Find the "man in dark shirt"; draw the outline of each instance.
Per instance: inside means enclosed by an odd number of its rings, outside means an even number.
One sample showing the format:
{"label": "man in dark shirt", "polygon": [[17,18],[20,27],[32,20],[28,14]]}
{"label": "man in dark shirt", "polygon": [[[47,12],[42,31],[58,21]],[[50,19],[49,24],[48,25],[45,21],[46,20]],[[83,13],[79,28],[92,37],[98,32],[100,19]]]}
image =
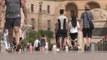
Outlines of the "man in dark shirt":
{"label": "man in dark shirt", "polygon": [[[64,49],[66,45],[67,35],[67,26],[68,20],[66,16],[64,14],[64,10],[62,8],[60,11],[60,16],[58,16],[56,23],[56,27],[58,38],[59,43],[61,50],[63,48]],[[63,39],[64,39],[64,40],[63,41]]]}
{"label": "man in dark shirt", "polygon": [[[8,29],[9,33],[8,37],[9,35],[9,40],[11,47],[13,44],[12,45],[13,35],[13,31],[15,33],[15,37],[17,46],[18,48],[19,42],[20,36],[19,38],[20,34],[19,36],[19,31],[21,23],[21,8],[22,8],[25,18],[24,22],[25,22],[26,25],[27,21],[27,17],[26,4],[26,0],[2,0],[1,4],[3,5],[3,8],[7,8],[4,10],[6,10],[5,17],[5,22],[6,20],[5,24],[5,28]],[[11,50],[11,49],[12,48],[8,49]],[[17,48],[16,47],[16,49],[17,49]]]}

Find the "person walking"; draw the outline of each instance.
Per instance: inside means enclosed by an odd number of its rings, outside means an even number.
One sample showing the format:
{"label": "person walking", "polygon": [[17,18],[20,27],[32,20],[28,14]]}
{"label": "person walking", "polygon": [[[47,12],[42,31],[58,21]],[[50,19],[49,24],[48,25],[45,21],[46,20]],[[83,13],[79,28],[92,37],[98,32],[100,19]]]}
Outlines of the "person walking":
{"label": "person walking", "polygon": [[33,53],[33,48],[32,43],[29,43],[29,52],[32,53]]}
{"label": "person walking", "polygon": [[40,42],[37,38],[34,43],[34,47],[35,51],[39,51],[40,49]]}
{"label": "person walking", "polygon": [[83,30],[82,28],[84,40],[85,43],[84,50],[90,50],[91,39],[92,37],[92,32],[94,28],[93,22],[94,18],[94,17],[91,11],[90,12],[90,7],[91,6],[87,5],[85,7],[85,13],[84,11],[81,15],[82,22],[82,26]]}
{"label": "person walking", "polygon": [[42,54],[44,54],[46,50],[45,48],[46,44],[46,39],[45,35],[42,35],[40,42],[41,46],[41,50]]}
{"label": "person walking", "polygon": [[27,23],[27,15],[26,4],[26,0],[2,0],[3,8],[7,7],[6,8],[5,11],[6,9],[5,18],[6,23],[5,21],[6,24],[7,30],[8,28],[9,36],[8,34],[9,38],[9,42],[12,48],[13,33],[14,31],[15,35],[16,44],[17,44],[16,50],[18,50],[18,48],[17,48],[19,44],[20,37],[19,32],[21,21],[21,7],[22,9],[25,17],[24,22],[26,25]]}
{"label": "person walking", "polygon": [[67,26],[68,20],[66,16],[64,16],[64,10],[62,8],[60,11],[60,15],[57,19],[56,26],[56,31],[57,29],[58,38],[61,51],[63,49],[64,50],[66,45],[67,35]]}
{"label": "person walking", "polygon": [[70,36],[72,41],[71,42],[72,45],[74,50],[78,50],[78,46],[77,48],[78,44],[77,45],[78,34],[78,30],[80,27],[80,25],[78,21],[77,20],[75,15],[71,15],[73,16],[70,18],[72,18],[69,23],[69,31],[70,29],[69,33],[70,31]]}

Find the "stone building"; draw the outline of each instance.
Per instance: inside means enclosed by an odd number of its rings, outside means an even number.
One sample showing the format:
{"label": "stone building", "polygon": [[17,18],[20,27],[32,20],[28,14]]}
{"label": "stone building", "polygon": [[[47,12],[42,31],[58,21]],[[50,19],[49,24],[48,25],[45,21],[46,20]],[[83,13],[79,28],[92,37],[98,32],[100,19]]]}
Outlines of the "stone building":
{"label": "stone building", "polygon": [[107,9],[107,0],[27,0],[27,5],[26,3],[27,7],[28,15],[29,24],[30,24],[32,25],[34,29],[38,31],[39,30],[50,30],[54,31],[55,27],[55,23],[56,19],[59,14],[59,10],[62,9],[66,10],[65,11],[65,14],[69,19],[71,14],[75,14],[79,20],[80,18],[81,13],[84,11],[84,7],[87,3],[88,4],[91,6],[91,9],[97,8],[104,9],[104,10]]}
{"label": "stone building", "polygon": [[[32,27],[32,28],[37,31],[40,30],[49,30],[54,31],[55,29],[55,24],[57,16],[59,15],[59,11],[60,9],[64,9],[65,10],[65,14],[68,18],[69,19],[72,14],[75,14],[79,20],[80,22],[80,16],[81,14],[84,10],[84,6],[87,4],[89,4],[94,14],[95,18],[94,25],[95,23],[95,28],[96,28],[94,33],[96,33],[93,35],[104,35],[100,33],[107,33],[107,18],[106,18],[107,16],[105,15],[107,15],[107,14],[104,14],[105,13],[107,13],[106,10],[107,12],[107,0],[26,0],[26,4],[28,16],[28,24],[33,26]],[[0,30],[2,33],[4,22],[5,21],[3,17],[0,25]],[[0,13],[0,16],[4,17],[4,14],[1,15]],[[102,13],[102,12],[104,9],[104,13]],[[98,8],[99,9],[94,9],[94,8]],[[24,17],[23,15],[22,22]],[[103,18],[101,17],[106,16]],[[0,9],[1,11],[1,6]],[[99,18],[100,16],[100,20]],[[97,13],[94,13],[95,12]]]}
{"label": "stone building", "polygon": [[[95,36],[92,41],[95,42],[97,42],[103,38],[104,37],[100,37],[107,33],[107,20],[107,14],[103,14],[106,13],[107,13],[106,10],[107,12],[107,0],[27,0],[27,5],[26,3],[27,7],[28,15],[29,24],[33,26],[31,27],[37,31],[40,30],[49,30],[54,31],[55,29],[55,23],[57,18],[59,14],[60,9],[64,9],[65,10],[65,14],[68,18],[69,19],[72,14],[75,14],[80,22],[81,24],[80,16],[81,14],[84,10],[84,6],[87,4],[89,4],[95,17],[94,23],[95,27],[94,33],[93,35]],[[81,46],[82,48],[83,43],[82,38],[82,34],[83,33],[79,32],[79,43]],[[102,10],[104,10],[104,13],[102,13]],[[102,18],[104,16],[106,16],[106,17]],[[98,9],[95,9],[96,8]]]}
{"label": "stone building", "polygon": [[[97,8],[104,9],[104,10],[107,9],[107,0],[25,0],[27,1],[26,4],[27,8],[28,18],[29,23],[27,23],[33,26],[31,27],[37,31],[40,30],[50,30],[54,31],[55,27],[55,23],[56,19],[59,14],[59,10],[62,9],[66,10],[65,11],[65,14],[69,19],[71,14],[75,14],[79,20],[81,14],[84,10],[84,6],[87,4],[89,4],[91,7],[91,9]],[[1,25],[1,27],[3,27],[3,22]],[[3,18],[3,21],[2,22],[5,20]]]}
{"label": "stone building", "polygon": [[[26,0],[26,4],[28,16],[28,25],[32,26],[33,29],[37,31],[40,30],[50,30],[54,32],[55,28],[55,23],[57,18],[59,14],[59,10],[62,9],[66,10],[65,11],[65,14],[68,18],[69,19],[72,14],[75,14],[77,17],[79,21],[81,21],[80,18],[81,13],[84,11],[84,6],[87,4],[89,4],[95,17],[94,23],[96,28],[94,32],[95,34],[93,35],[104,35],[104,33],[107,33],[106,28],[107,30],[107,11],[106,13],[107,9],[107,0]],[[2,20],[0,24],[0,31],[2,32],[4,25],[5,18],[4,20],[3,16],[4,18],[4,14],[0,14],[0,16],[2,16],[1,20]],[[22,13],[22,22],[24,17]],[[0,6],[0,10],[2,9]],[[96,8],[98,9],[93,9]]]}

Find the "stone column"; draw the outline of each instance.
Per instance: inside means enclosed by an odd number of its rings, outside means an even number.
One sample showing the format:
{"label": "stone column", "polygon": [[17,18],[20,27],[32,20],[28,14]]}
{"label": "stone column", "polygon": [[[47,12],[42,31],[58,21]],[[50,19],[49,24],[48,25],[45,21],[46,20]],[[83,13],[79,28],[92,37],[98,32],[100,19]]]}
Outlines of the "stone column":
{"label": "stone column", "polygon": [[84,52],[84,47],[83,36],[82,31],[79,30],[78,35],[78,43],[81,49],[81,52]]}
{"label": "stone column", "polygon": [[82,23],[81,19],[78,20],[80,25],[80,30],[78,32],[78,43],[81,49],[81,52],[84,52],[84,45],[83,34],[81,29]]}

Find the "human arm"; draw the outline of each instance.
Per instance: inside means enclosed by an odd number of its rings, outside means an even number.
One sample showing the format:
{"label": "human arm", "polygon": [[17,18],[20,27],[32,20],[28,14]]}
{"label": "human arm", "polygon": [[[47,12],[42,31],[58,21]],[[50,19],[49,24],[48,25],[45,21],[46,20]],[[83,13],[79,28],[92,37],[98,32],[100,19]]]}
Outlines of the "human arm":
{"label": "human arm", "polygon": [[78,30],[82,30],[81,29],[79,22],[77,20],[77,26]]}
{"label": "human arm", "polygon": [[66,30],[69,31],[69,24],[67,16],[66,19]]}
{"label": "human arm", "polygon": [[26,25],[28,21],[27,18],[27,11],[26,4],[26,0],[21,0],[22,9],[25,17],[24,22]]}
{"label": "human arm", "polygon": [[80,28],[82,31],[83,27],[83,23],[84,17],[84,13],[82,13],[80,18],[81,18],[80,24],[81,22],[81,28]]}
{"label": "human arm", "polygon": [[0,23],[2,19],[2,15],[4,11],[5,7],[5,1],[4,0],[0,0]]}
{"label": "human arm", "polygon": [[57,33],[58,27],[58,18],[55,22],[55,33]]}

